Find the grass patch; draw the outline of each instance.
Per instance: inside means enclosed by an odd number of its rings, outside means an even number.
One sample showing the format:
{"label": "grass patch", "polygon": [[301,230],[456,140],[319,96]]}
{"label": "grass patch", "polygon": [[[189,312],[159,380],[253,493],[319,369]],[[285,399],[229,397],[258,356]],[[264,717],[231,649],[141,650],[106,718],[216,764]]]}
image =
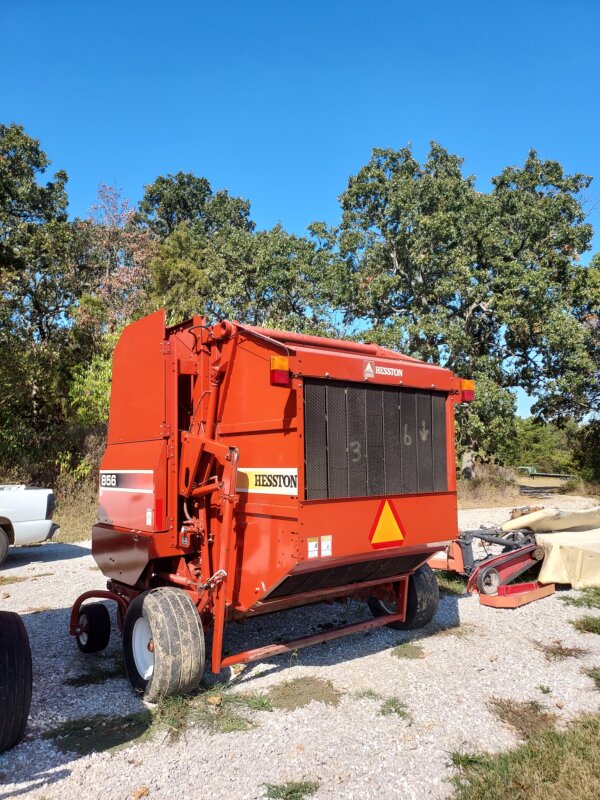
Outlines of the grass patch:
{"label": "grass patch", "polygon": [[544,709],[538,701],[515,701],[507,699],[493,698],[488,703],[490,710],[502,721],[514,728],[523,739],[528,739],[537,734],[554,726],[557,715]]}
{"label": "grass patch", "polygon": [[293,781],[280,784],[265,784],[266,796],[272,800],[304,800],[304,798],[314,795],[319,787],[319,783],[314,781]]}
{"label": "grass patch", "polygon": [[411,642],[407,642],[399,645],[392,649],[391,654],[400,659],[421,659],[425,657],[425,652],[423,646],[420,644]]}
{"label": "grass patch", "polygon": [[594,667],[583,670],[584,674],[593,680],[597,689],[600,690],[600,667]]}
{"label": "grass patch", "polygon": [[410,720],[411,716],[405,703],[404,703],[395,697],[391,696],[386,699],[382,704],[379,711],[379,715],[388,716],[394,714],[404,719]]}
{"label": "grass patch", "polygon": [[288,711],[303,707],[313,701],[335,706],[339,705],[342,693],[335,689],[331,681],[308,676],[298,678],[275,685],[269,691],[267,696],[273,707]]}
{"label": "grass patch", "polygon": [[581,590],[577,596],[573,597],[571,596],[561,597],[561,599],[565,604],[577,607],[595,608],[600,610],[600,588],[593,588],[589,587]]}
{"label": "grass patch", "polygon": [[588,615],[571,622],[577,630],[584,633],[592,633],[600,635],[600,617],[596,617]]}
{"label": "grass patch", "polygon": [[[68,722],[44,734],[44,738],[52,740],[57,748],[64,752],[74,752],[82,755],[107,750],[127,744],[142,737],[146,738],[159,731],[165,731],[171,740],[176,740],[189,726],[198,725],[212,733],[224,733],[249,730],[253,725],[252,720],[240,713],[241,710],[273,710],[264,695],[233,693],[223,686],[218,685],[196,696],[176,696],[164,698],[155,705],[152,711],[118,717],[99,715]],[[88,685],[85,681],[68,685]]]}
{"label": "grass patch", "polygon": [[382,699],[382,696],[378,693],[371,689],[366,689],[355,693],[354,696],[358,699],[380,700]]}
{"label": "grass patch", "polygon": [[460,596],[466,593],[466,587],[467,579],[453,572],[447,571],[436,571],[436,576],[441,596],[442,595]]}
{"label": "grass patch", "polygon": [[452,753],[450,759],[459,772],[452,779],[454,789],[453,800],[560,800],[571,797],[580,800],[596,800],[600,795],[600,759],[598,753],[600,738],[600,715],[586,715],[574,721],[564,731],[544,730],[517,748],[497,755]]}
{"label": "grass patch", "polygon": [[87,663],[88,668],[86,672],[80,675],[66,679],[63,684],[69,686],[78,687],[101,684],[111,679],[120,678],[124,678],[124,665],[122,659],[118,658],[111,664],[103,663],[101,660],[95,663],[91,660]]}
{"label": "grass patch", "polygon": [[577,658],[589,652],[584,648],[578,647],[570,647],[563,645],[560,640],[556,640],[551,643],[547,644],[539,642],[534,642],[536,649],[544,653],[545,657],[549,661],[563,660],[567,658]]}
{"label": "grass patch", "polygon": [[82,755],[87,755],[93,752],[100,752],[125,745],[139,738],[147,732],[150,726],[152,718],[148,711],[117,717],[112,717],[105,715],[97,715],[87,718],[76,719],[65,723],[43,734],[43,738],[52,740],[54,746],[63,752],[72,752]]}
{"label": "grass patch", "polygon": [[272,711],[273,707],[266,695],[236,693],[231,691],[225,686],[219,684],[196,696],[176,696],[164,698],[158,702],[152,712],[154,729],[166,730],[171,739],[177,739],[186,728],[197,725],[212,733],[227,733],[248,730],[254,726],[252,720],[242,713],[244,709],[266,711]]}
{"label": "grass patch", "polygon": [[406,704],[401,701],[397,698],[393,696],[386,698],[371,689],[367,689],[353,694],[358,699],[366,699],[381,702],[378,714],[385,716],[395,714],[406,720],[413,721]]}

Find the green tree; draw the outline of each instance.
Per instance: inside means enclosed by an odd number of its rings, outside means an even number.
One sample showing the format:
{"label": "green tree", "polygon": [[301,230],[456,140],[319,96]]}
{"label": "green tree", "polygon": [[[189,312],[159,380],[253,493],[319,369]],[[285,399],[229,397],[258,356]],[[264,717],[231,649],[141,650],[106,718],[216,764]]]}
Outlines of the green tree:
{"label": "green tree", "polygon": [[35,230],[38,225],[54,221],[66,221],[67,196],[66,190],[67,174],[63,171],[57,172],[52,180],[43,185],[37,181],[44,173],[50,162],[40,147],[39,141],[28,136],[22,126],[0,124],[0,275],[4,276],[23,263],[22,246],[30,232]]}
{"label": "green tree", "polygon": [[171,319],[178,320],[199,312],[211,319],[231,318],[241,322],[301,330],[324,332],[331,330],[331,315],[327,305],[326,278],[330,270],[330,253],[315,241],[288,233],[279,225],[269,230],[257,231],[250,217],[249,201],[231,197],[226,191],[213,192],[207,179],[179,173],[175,176],[159,177],[147,190],[137,218],[139,226],[149,227],[163,238],[150,264],[152,304],[166,306]]}
{"label": "green tree", "polygon": [[199,231],[208,235],[224,228],[233,228],[250,231],[254,226],[249,217],[250,209],[249,201],[233,197],[224,189],[214,193],[208,179],[179,171],[176,175],[160,176],[151,184],[145,188],[144,196],[139,205],[137,220],[139,225],[147,227],[162,239],[173,233],[178,225],[185,223],[192,225]]}
{"label": "green tree", "polygon": [[505,441],[502,448],[506,463],[511,466],[535,466],[539,472],[558,472],[569,473],[575,471],[574,445],[578,432],[577,425],[572,421],[565,426],[559,427],[551,423],[545,423],[533,417],[525,419],[517,418],[515,422],[515,429],[514,436]]}
{"label": "green tree", "polygon": [[[520,386],[538,398],[537,412],[551,416],[571,414],[581,417],[590,408],[585,388],[595,375],[589,324],[590,307],[598,298],[594,271],[580,264],[579,256],[589,248],[593,229],[585,221],[580,194],[591,182],[585,175],[567,175],[557,162],[541,160],[532,150],[522,167],[509,167],[493,180],[493,190],[487,194],[476,191],[474,179],[463,175],[461,159],[434,143],[423,165],[415,159],[410,148],[374,151],[371,160],[351,179],[340,199],[342,212],[340,225],[333,230],[317,224],[311,230],[328,245],[340,277],[335,287],[333,303],[344,310],[344,318],[360,338],[368,338],[404,352],[442,364],[465,377],[486,378],[486,395]],[[467,437],[473,441],[474,419]],[[569,391],[556,394],[568,382]]]}

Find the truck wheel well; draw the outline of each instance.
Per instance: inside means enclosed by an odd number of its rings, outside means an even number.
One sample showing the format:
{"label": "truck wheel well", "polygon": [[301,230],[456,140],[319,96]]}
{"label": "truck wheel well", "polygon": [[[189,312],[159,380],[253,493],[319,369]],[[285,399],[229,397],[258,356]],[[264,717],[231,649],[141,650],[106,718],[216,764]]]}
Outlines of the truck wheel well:
{"label": "truck wheel well", "polygon": [[0,527],[6,534],[8,538],[10,545],[14,545],[15,540],[13,527],[10,521],[6,518],[0,516]]}

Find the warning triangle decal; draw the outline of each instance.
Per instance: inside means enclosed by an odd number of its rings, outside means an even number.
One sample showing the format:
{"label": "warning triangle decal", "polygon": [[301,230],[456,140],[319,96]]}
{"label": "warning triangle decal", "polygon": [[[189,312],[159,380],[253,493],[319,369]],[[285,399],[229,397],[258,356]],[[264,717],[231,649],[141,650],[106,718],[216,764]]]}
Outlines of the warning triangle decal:
{"label": "warning triangle decal", "polygon": [[369,537],[369,539],[373,548],[389,547],[402,544],[405,537],[405,533],[400,520],[394,507],[388,500],[383,500],[377,512]]}

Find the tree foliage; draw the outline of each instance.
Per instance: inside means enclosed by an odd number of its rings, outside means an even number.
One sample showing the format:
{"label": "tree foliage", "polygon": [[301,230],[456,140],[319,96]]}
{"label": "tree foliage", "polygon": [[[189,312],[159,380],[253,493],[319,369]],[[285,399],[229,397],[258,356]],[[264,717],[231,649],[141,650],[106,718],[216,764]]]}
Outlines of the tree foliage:
{"label": "tree foliage", "polygon": [[461,427],[459,441],[481,452],[495,453],[498,441],[491,420],[500,426],[514,406],[504,391],[520,387],[537,398],[535,413],[549,419],[578,418],[600,411],[598,388],[598,310],[600,303],[597,266],[585,267],[579,257],[589,249],[593,230],[586,221],[581,196],[592,179],[582,174],[567,175],[557,161],[544,161],[532,149],[522,167],[508,167],[492,180],[492,192],[478,192],[473,177],[463,175],[462,160],[434,142],[424,163],[418,163],[410,148],[374,150],[371,160],[350,179],[341,199],[341,220],[336,229],[314,224],[312,233],[326,243],[339,265],[332,305],[343,310],[344,322],[355,327],[356,335],[446,366],[465,377],[474,377],[478,381],[480,401],[459,416]]}
{"label": "tree foliage", "polygon": [[[124,325],[144,313],[163,306],[173,322],[195,314],[299,331],[345,335],[382,344],[442,365],[477,381],[476,401],[457,413],[458,448],[511,463],[534,461],[539,468],[580,469],[588,476],[600,474],[600,467],[589,454],[595,446],[600,399],[600,255],[583,264],[593,236],[581,200],[591,178],[581,174],[566,174],[559,162],[542,160],[532,149],[522,166],[509,166],[492,179],[490,192],[478,191],[474,177],[464,174],[462,160],[434,142],[422,164],[409,148],[374,150],[371,159],[350,180],[340,199],[340,224],[312,223],[307,236],[292,234],[279,225],[267,230],[257,230],[248,200],[212,187],[208,179],[184,172],[156,177],[136,208],[112,187],[100,186],[97,201],[86,220],[67,218],[67,176],[62,170],[47,178],[50,161],[37,142],[18,125],[0,125],[0,469],[46,481],[67,465],[79,475],[87,474],[101,449],[96,431],[103,431],[107,419],[112,349]],[[519,387],[535,398],[534,420],[516,418],[514,390]]]}

